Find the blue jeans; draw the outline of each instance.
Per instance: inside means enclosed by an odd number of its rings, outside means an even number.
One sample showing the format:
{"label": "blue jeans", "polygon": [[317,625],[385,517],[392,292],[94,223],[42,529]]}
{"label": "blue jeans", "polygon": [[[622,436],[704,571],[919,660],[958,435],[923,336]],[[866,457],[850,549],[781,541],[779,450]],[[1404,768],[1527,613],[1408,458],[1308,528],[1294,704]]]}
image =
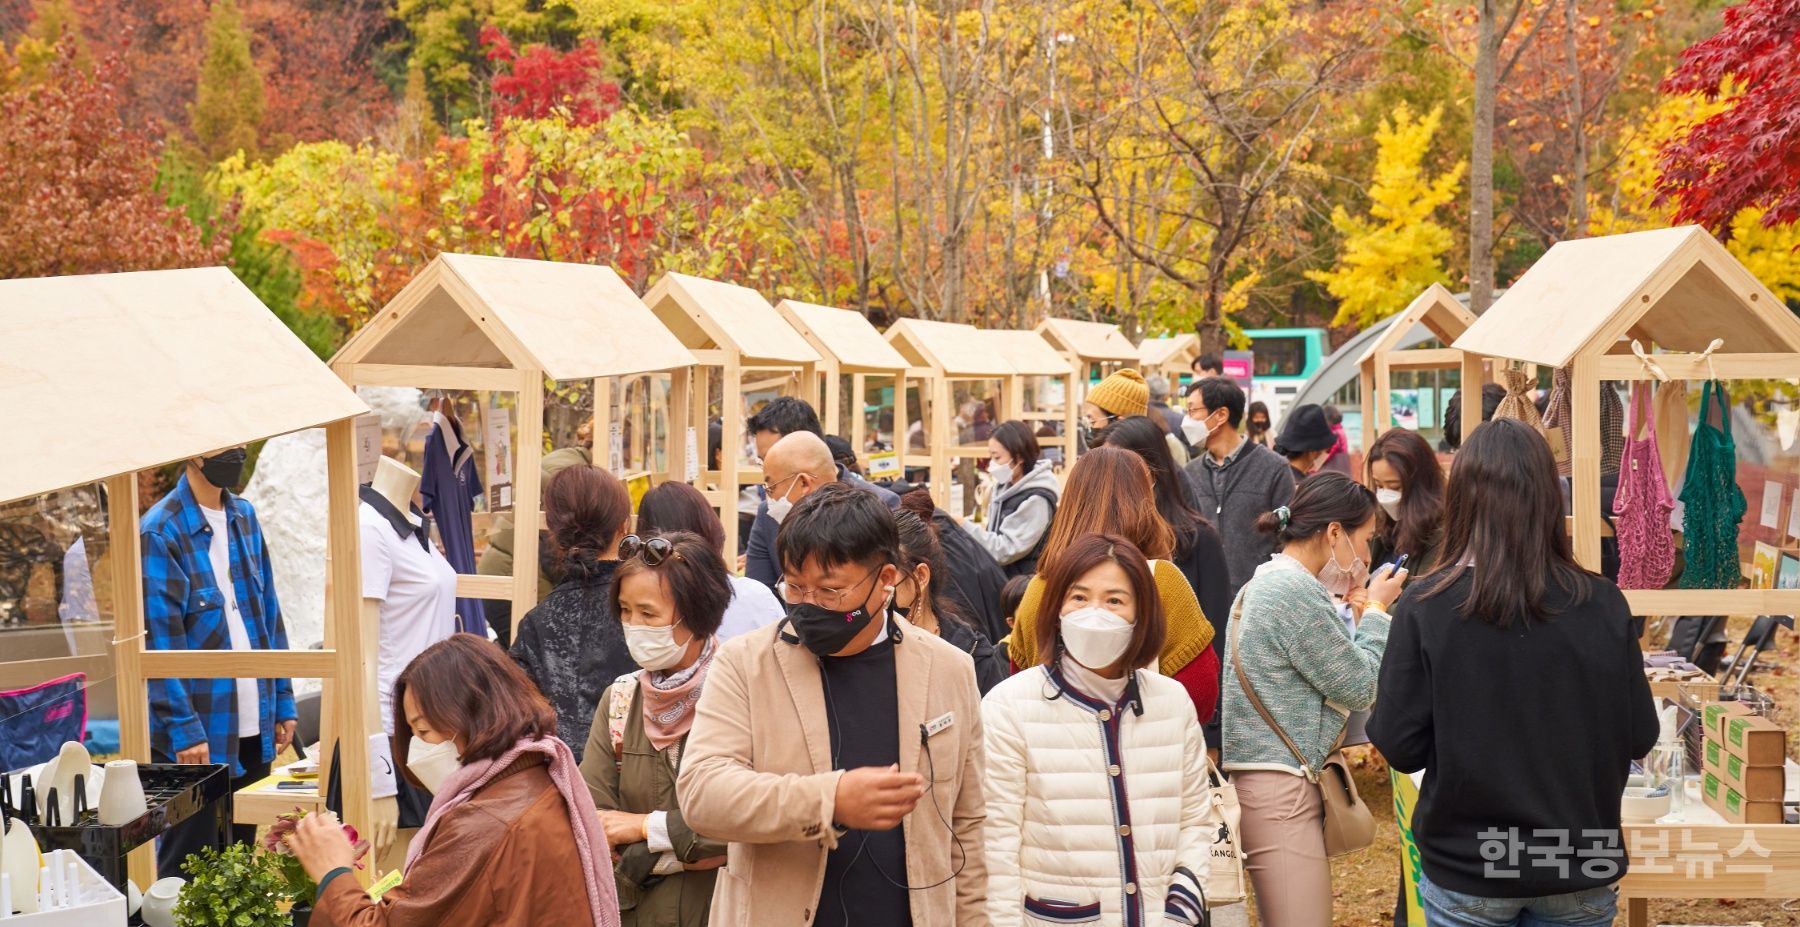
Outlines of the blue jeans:
{"label": "blue jeans", "polygon": [[1435,885],[1421,875],[1420,890],[1427,927],[1574,927],[1604,927],[1613,923],[1617,913],[1617,890],[1613,887],[1602,887],[1571,893],[1531,898],[1489,898],[1453,892]]}

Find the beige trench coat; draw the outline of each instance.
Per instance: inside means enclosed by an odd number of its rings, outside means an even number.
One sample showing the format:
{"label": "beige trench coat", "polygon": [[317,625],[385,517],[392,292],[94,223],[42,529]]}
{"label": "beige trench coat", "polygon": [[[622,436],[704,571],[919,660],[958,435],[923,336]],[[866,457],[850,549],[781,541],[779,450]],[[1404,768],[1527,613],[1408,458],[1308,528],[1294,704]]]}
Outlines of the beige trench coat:
{"label": "beige trench coat", "polygon": [[[712,927],[793,927],[812,924],[822,889],[828,853],[838,842],[833,824],[836,787],[842,772],[832,770],[828,724],[818,661],[806,648],[781,637],[785,621],[726,642],[710,672],[689,738],[677,789],[687,822],[695,830],[729,842],[727,866],[719,871],[710,917]],[[909,885],[943,885],[910,893],[913,927],[987,927],[983,825],[986,815],[982,784],[985,766],[978,690],[970,657],[937,637],[895,619],[901,636],[895,648],[901,769],[927,777],[931,789],[902,823]]]}

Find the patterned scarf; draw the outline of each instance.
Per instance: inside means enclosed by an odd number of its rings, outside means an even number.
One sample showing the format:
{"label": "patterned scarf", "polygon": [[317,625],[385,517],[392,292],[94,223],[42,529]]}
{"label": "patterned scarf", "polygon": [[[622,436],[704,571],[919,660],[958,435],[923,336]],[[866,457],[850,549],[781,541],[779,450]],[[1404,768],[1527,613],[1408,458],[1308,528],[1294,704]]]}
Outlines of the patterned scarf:
{"label": "patterned scarf", "polygon": [[717,637],[707,639],[699,658],[690,667],[670,675],[645,670],[640,673],[645,732],[654,747],[661,751],[680,741],[688,733],[694,718],[694,709],[702,693],[705,677],[717,648]]}

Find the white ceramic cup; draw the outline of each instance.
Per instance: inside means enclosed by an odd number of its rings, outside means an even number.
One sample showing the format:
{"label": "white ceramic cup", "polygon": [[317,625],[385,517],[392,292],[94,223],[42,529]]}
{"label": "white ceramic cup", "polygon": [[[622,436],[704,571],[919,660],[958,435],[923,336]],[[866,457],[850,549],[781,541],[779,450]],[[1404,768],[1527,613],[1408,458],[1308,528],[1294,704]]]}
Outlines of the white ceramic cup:
{"label": "white ceramic cup", "polygon": [[162,878],[153,883],[144,895],[140,913],[144,924],[148,927],[177,927],[174,910],[182,888],[186,885],[186,880],[178,877]]}
{"label": "white ceramic cup", "polygon": [[97,810],[100,823],[109,826],[119,826],[135,820],[147,811],[147,803],[136,762],[127,759],[111,761],[105,764],[105,772]]}

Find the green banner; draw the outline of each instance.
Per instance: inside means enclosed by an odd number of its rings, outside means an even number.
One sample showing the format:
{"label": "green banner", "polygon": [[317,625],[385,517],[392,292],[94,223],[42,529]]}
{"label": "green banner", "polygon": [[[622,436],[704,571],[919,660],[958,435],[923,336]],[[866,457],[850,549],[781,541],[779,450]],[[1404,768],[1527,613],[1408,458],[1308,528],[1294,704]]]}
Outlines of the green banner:
{"label": "green banner", "polygon": [[1421,856],[1413,838],[1412,819],[1419,793],[1410,775],[1390,769],[1390,780],[1399,832],[1402,869],[1406,904],[1406,923],[1410,925],[1426,925],[1419,888],[1422,872]]}

